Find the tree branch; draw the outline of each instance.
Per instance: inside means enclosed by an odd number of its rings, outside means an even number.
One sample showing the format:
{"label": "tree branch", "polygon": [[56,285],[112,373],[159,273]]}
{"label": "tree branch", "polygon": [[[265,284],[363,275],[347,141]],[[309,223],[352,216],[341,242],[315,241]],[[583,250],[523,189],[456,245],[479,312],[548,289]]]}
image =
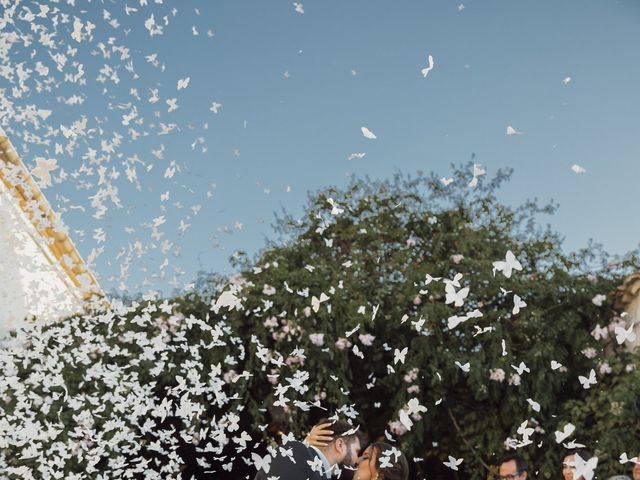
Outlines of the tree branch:
{"label": "tree branch", "polygon": [[454,426],[467,448],[473,452],[476,456],[480,463],[484,466],[486,470],[489,470],[490,468],[483,460],[482,458],[468,442],[458,424],[453,414],[451,409],[447,406],[447,410]]}

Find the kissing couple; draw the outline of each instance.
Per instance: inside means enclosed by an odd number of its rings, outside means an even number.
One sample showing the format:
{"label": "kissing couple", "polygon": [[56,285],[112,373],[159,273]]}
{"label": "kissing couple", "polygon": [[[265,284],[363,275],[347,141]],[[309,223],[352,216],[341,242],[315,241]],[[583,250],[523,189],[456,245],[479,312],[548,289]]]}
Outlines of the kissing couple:
{"label": "kissing couple", "polygon": [[359,455],[360,450],[365,442],[364,435],[355,427],[349,423],[333,417],[329,419],[323,419],[313,427],[303,442],[293,440],[285,441],[287,436],[283,436],[283,444],[276,449],[270,448],[273,457],[268,467],[259,469],[254,480],[327,480],[342,473],[340,466],[353,471],[353,480],[407,480],[409,472],[408,460],[397,448],[386,443],[378,442],[372,443]]}

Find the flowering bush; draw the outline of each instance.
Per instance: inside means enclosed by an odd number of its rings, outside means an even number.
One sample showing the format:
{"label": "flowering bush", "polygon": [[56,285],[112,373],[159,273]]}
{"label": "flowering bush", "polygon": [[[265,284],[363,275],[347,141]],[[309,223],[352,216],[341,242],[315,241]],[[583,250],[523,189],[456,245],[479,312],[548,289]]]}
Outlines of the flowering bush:
{"label": "flowering bush", "polygon": [[0,478],[199,478],[240,478],[253,473],[253,459],[285,433],[300,437],[317,418],[335,413],[359,423],[372,439],[388,437],[434,477],[441,476],[448,455],[464,459],[458,470],[473,478],[484,478],[506,447],[519,449],[543,478],[557,477],[563,449],[555,441],[567,422],[576,426],[574,435],[559,443],[581,442],[598,452],[602,477],[619,471],[618,455],[640,451],[637,355],[620,346],[607,326],[616,321],[608,293],[621,281],[633,259],[612,267],[594,247],[571,255],[563,254],[558,236],[537,226],[536,217],[553,209],[531,203],[513,210],[497,202],[495,192],[508,175],[503,172],[471,189],[466,170],[458,169],[447,187],[434,176],[377,183],[355,180],[343,190],[328,189],[313,196],[303,219],[280,218],[281,242],[266,247],[254,262],[239,253],[233,261],[239,273],[227,282],[199,280],[200,292],[168,301],[145,300],[127,307],[115,301],[111,309],[17,335],[0,354],[2,413],[0,424]]}

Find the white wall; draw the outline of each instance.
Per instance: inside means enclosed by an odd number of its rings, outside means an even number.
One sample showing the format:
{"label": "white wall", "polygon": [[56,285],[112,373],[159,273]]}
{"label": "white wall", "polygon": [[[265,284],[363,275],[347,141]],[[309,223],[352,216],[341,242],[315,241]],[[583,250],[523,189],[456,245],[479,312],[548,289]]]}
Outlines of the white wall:
{"label": "white wall", "polygon": [[54,258],[35,229],[4,184],[0,180],[0,336],[4,336],[9,330],[15,328],[27,317],[36,316],[38,321],[51,321],[80,311],[82,303],[79,293],[66,274],[55,262]]}

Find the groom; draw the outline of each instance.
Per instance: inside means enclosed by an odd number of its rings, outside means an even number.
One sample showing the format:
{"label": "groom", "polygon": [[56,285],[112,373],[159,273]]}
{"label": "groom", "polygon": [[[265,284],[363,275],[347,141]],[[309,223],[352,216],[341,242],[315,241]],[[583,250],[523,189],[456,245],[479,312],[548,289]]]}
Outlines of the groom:
{"label": "groom", "polygon": [[281,480],[329,480],[333,474],[337,472],[339,465],[355,466],[361,446],[360,441],[361,435],[359,431],[347,422],[339,420],[333,421],[324,419],[318,423],[331,423],[329,428],[333,431],[332,438],[325,447],[319,447],[309,446],[299,441],[289,441],[285,445],[278,447],[278,454],[272,459],[268,473],[261,469],[256,475],[254,480],[263,480],[274,478]]}

